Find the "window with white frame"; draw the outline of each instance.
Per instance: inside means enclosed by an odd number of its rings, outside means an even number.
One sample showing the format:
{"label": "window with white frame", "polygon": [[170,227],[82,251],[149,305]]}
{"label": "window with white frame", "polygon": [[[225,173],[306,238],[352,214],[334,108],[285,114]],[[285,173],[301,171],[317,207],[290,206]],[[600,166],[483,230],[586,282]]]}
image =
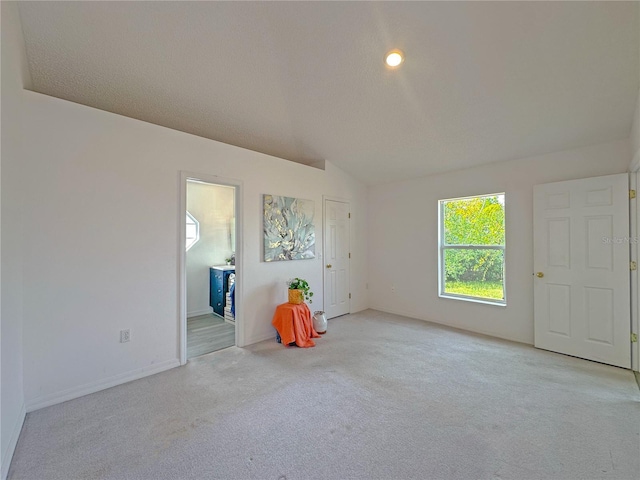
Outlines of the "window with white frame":
{"label": "window with white frame", "polygon": [[186,241],[185,243],[187,252],[199,239],[199,223],[187,210],[186,215]]}
{"label": "window with white frame", "polygon": [[506,305],[505,282],[505,193],[492,194],[461,198],[439,200],[439,296],[444,297],[471,300],[502,305]]}

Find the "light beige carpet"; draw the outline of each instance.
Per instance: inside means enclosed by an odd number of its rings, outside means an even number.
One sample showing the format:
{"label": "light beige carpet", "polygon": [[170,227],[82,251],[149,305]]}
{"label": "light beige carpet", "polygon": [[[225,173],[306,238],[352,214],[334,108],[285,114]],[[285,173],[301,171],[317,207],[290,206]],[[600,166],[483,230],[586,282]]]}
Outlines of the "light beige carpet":
{"label": "light beige carpet", "polygon": [[244,349],[234,347],[199,358],[179,368],[29,414],[10,470],[10,479],[308,479],[640,479],[640,394],[631,372],[499,340],[374,311],[367,311],[329,321],[328,333],[311,349],[285,347],[270,340]]}

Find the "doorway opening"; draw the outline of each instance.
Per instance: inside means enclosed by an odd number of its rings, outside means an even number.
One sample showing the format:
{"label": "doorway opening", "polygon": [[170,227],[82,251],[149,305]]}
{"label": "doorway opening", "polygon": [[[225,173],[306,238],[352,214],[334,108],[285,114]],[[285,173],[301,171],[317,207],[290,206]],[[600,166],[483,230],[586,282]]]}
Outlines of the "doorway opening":
{"label": "doorway opening", "polygon": [[181,302],[181,334],[180,355],[182,364],[192,358],[237,345],[239,316],[239,304],[238,285],[240,252],[236,248],[237,237],[239,185],[216,177],[208,178],[203,175],[188,175],[183,173],[182,177],[181,238]]}

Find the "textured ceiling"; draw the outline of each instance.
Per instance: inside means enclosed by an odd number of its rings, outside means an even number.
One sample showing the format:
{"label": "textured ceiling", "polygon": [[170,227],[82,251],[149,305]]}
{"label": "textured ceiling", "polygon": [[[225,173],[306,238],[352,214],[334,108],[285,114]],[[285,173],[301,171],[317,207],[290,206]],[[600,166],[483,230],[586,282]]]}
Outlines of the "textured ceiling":
{"label": "textured ceiling", "polygon": [[[22,2],[20,10],[34,91],[299,162],[330,161],[370,185],[623,138],[629,135],[639,84],[639,11],[637,2],[501,2],[491,3],[469,2],[348,2]],[[387,71],[382,64],[383,53],[394,47],[406,51],[406,63],[397,71]]]}

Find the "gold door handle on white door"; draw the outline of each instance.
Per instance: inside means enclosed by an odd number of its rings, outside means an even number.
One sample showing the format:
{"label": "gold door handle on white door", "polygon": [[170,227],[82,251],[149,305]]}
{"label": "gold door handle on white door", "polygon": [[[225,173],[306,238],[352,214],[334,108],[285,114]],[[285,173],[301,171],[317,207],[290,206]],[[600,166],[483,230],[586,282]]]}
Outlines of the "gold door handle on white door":
{"label": "gold door handle on white door", "polygon": [[542,272],[537,272],[535,275],[539,278],[540,278],[544,277],[544,273]]}
{"label": "gold door handle on white door", "polygon": [[333,267],[332,266],[331,264],[327,264],[326,267],[327,268],[329,269]]}

